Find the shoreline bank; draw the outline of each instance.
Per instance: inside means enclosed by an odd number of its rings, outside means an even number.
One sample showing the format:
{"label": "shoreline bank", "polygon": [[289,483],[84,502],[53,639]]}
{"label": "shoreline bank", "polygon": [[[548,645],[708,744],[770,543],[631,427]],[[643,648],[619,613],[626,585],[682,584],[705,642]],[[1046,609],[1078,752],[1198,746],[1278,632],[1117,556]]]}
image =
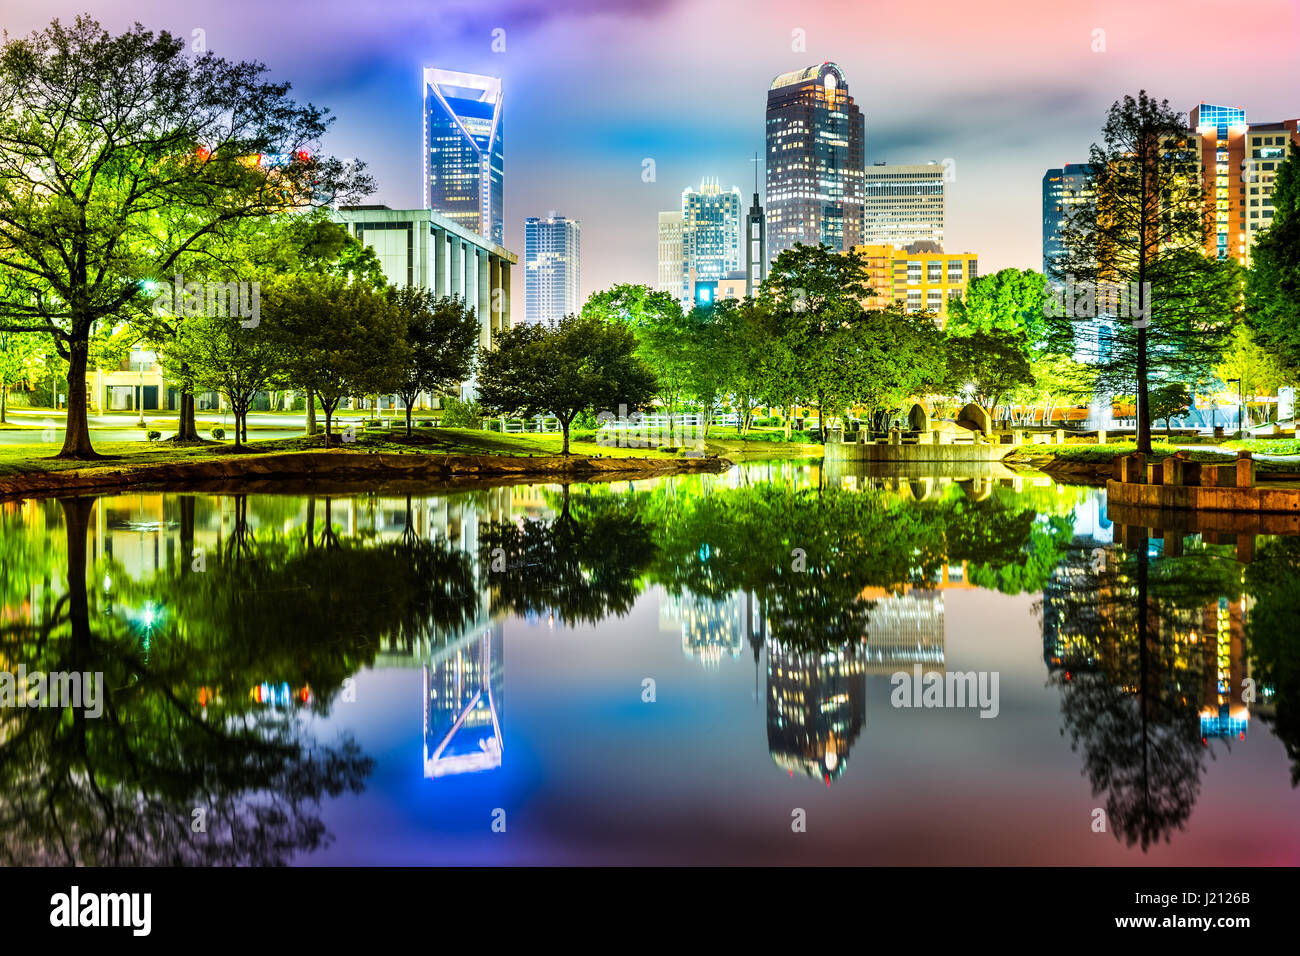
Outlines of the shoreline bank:
{"label": "shoreline bank", "polygon": [[563,456],[523,456],[419,453],[403,454],[359,451],[325,451],[255,454],[208,459],[131,465],[113,461],[87,462],[85,467],[54,471],[36,471],[0,476],[0,499],[46,497],[161,487],[176,491],[201,490],[201,486],[256,484],[260,489],[272,490],[277,482],[339,483],[462,482],[547,480],[574,481],[629,480],[687,473],[716,473],[729,469],[733,463],[727,458],[658,458]]}

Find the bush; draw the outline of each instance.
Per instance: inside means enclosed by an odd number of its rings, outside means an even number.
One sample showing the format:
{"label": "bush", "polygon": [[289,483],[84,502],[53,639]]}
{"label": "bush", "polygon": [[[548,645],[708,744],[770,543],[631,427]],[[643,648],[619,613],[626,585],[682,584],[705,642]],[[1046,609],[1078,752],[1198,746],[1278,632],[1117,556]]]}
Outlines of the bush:
{"label": "bush", "polygon": [[146,439],[149,441],[156,441],[161,439],[161,432],[157,430],[148,430],[146,433]]}
{"label": "bush", "polygon": [[424,419],[417,422],[417,427],[424,428],[430,428],[434,427],[434,422],[430,419]]}
{"label": "bush", "polygon": [[596,433],[595,429],[577,429],[571,426],[570,431],[570,442],[592,442],[596,440]]}
{"label": "bush", "polygon": [[370,428],[381,428],[385,427],[385,422],[381,419],[369,419],[364,422],[365,427]]}
{"label": "bush", "polygon": [[1238,450],[1245,450],[1257,453],[1272,455],[1287,455],[1300,454],[1300,440],[1283,438],[1265,439],[1235,439],[1221,443],[1226,447]]}
{"label": "bush", "polygon": [[[446,397],[442,419],[442,426],[450,428],[467,428],[478,429],[483,427],[483,410],[477,401],[464,402],[454,397]],[[498,427],[490,430],[499,430],[499,422]]]}
{"label": "bush", "polygon": [[225,437],[225,432],[223,428],[219,427],[213,427],[210,431],[211,438],[215,440],[223,440]]}

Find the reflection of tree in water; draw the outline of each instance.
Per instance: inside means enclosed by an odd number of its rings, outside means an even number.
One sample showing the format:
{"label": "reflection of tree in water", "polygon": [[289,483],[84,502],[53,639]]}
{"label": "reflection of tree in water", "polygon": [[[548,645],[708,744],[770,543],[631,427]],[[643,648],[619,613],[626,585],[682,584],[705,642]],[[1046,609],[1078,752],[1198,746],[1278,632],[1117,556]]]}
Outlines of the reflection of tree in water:
{"label": "reflection of tree in water", "polygon": [[[595,623],[612,614],[621,616],[629,612],[641,590],[640,577],[656,553],[652,532],[639,513],[636,500],[630,497],[596,493],[572,494],[567,484],[559,495],[559,512],[552,520],[523,518],[516,523],[493,523],[480,528],[480,569],[490,583],[493,609],[522,614],[553,612],[566,621]],[[504,563],[504,570],[493,570],[494,561]]]}
{"label": "reflection of tree in water", "polygon": [[[238,544],[197,574],[183,561],[177,571],[141,583],[120,578],[112,599],[87,587],[87,531],[93,500],[63,500],[66,527],[67,592],[47,599],[38,624],[7,620],[0,629],[0,654],[11,669],[104,673],[104,716],[93,720],[82,710],[11,708],[0,719],[0,853],[8,864],[272,864],[321,847],[329,838],[318,812],[321,799],[360,789],[373,764],[348,737],[329,747],[314,740],[301,714],[255,702],[248,690],[268,680],[307,690],[316,712],[327,713],[345,678],[373,658],[377,639],[433,615],[445,622],[468,616],[461,590],[470,577],[468,563],[431,550],[345,545],[323,551],[286,538],[256,539],[245,527],[236,531]],[[181,499],[181,539],[193,541],[193,506]],[[147,597],[161,610],[146,626],[130,611]],[[205,812],[206,832],[193,833],[194,810]]]}
{"label": "reflection of tree in water", "polygon": [[1076,752],[1082,746],[1084,769],[1095,795],[1104,795],[1108,828],[1129,846],[1140,845],[1143,851],[1183,828],[1197,799],[1207,747],[1201,736],[1200,711],[1206,678],[1205,644],[1198,636],[1206,605],[1223,594],[1240,594],[1240,568],[1233,563],[1208,553],[1163,558],[1153,565],[1145,541],[1129,555],[1113,554],[1095,595],[1103,622],[1097,670],[1061,670],[1050,678],[1062,691],[1062,715]]}
{"label": "reflection of tree in water", "polygon": [[1254,561],[1246,568],[1246,588],[1255,601],[1247,628],[1247,635],[1260,684],[1272,690],[1272,707],[1260,709],[1259,714],[1283,743],[1291,763],[1291,780],[1293,787],[1300,783],[1300,687],[1300,629],[1297,624],[1300,601],[1300,538],[1283,538],[1266,542],[1256,553]]}

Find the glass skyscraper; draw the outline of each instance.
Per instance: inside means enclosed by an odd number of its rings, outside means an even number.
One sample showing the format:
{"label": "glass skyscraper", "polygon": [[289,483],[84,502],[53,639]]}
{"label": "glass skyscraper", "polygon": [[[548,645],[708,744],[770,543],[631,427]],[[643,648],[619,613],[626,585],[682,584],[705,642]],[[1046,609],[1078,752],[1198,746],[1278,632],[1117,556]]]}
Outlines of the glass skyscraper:
{"label": "glass skyscraper", "polygon": [[769,88],[766,113],[766,166],[767,234],[770,260],[797,242],[812,245],[823,243],[840,252],[860,243],[863,203],[865,125],[863,116],[850,95],[840,67],[830,61],[776,77]]}
{"label": "glass skyscraper", "polygon": [[554,327],[565,316],[580,312],[581,226],[579,221],[565,218],[552,211],[544,218],[530,217],[525,220],[525,262],[526,276],[525,321]]}
{"label": "glass skyscraper", "polygon": [[1095,201],[1095,195],[1090,181],[1092,168],[1090,164],[1068,164],[1063,167],[1047,170],[1042,181],[1042,244],[1043,274],[1053,281],[1063,281],[1059,264],[1066,251],[1061,234],[1074,210],[1081,205],[1092,205]]}
{"label": "glass skyscraper", "polygon": [[426,206],[497,244],[503,245],[503,164],[501,80],[486,76],[429,68],[424,69],[424,194]]}

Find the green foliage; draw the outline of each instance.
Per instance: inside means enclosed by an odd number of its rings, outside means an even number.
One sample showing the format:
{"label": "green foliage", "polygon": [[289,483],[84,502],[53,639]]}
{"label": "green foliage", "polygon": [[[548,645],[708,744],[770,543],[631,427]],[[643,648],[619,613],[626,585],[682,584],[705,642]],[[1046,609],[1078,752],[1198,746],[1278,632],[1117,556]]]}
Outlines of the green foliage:
{"label": "green foliage", "polygon": [[1192,397],[1186,384],[1180,382],[1164,383],[1150,391],[1150,409],[1151,417],[1156,420],[1164,420],[1168,429],[1171,417],[1184,417],[1190,412]]}
{"label": "green foliage", "polygon": [[550,414],[559,419],[563,430],[563,454],[568,454],[569,428],[582,411],[615,412],[623,405],[630,411],[641,408],[655,395],[656,379],[649,367],[635,355],[636,337],[628,326],[603,319],[597,315],[568,316],[554,328],[533,324],[519,325],[500,334],[495,349],[479,351],[479,401],[493,413],[526,417]]}
{"label": "green foliage", "polygon": [[960,335],[947,335],[943,342],[948,361],[946,389],[949,394],[960,395],[970,392],[982,407],[990,410],[1000,404],[1005,396],[1018,388],[1033,385],[1035,380],[1028,359],[1026,342],[1022,333],[994,331],[990,332],[978,331]]}
{"label": "green foliage", "polygon": [[1300,149],[1292,140],[1286,160],[1280,163],[1276,172],[1272,197],[1274,215],[1270,225],[1257,239],[1251,253],[1251,267],[1246,284],[1246,319],[1258,343],[1272,355],[1293,380],[1300,375]]}
{"label": "green foliage", "polygon": [[477,429],[483,427],[483,411],[478,401],[464,401],[454,396],[446,396],[443,401],[443,411],[440,422],[442,427],[451,428],[468,428]]}
{"label": "green foliage", "polygon": [[229,62],[210,53],[191,58],[185,38],[136,26],[115,36],[84,15],[69,27],[57,21],[26,38],[7,39],[0,51],[0,134],[6,161],[0,165],[0,260],[9,266],[0,276],[0,329],[48,333],[68,365],[68,425],[61,457],[94,458],[86,415],[86,379],[90,337],[97,327],[148,307],[143,279],[169,276],[223,239],[237,224],[293,209],[353,200],[373,185],[361,169],[319,154],[275,168],[247,162],[252,154],[296,155],[315,146],[331,122],[325,111],[290,100],[286,83],[268,82],[263,64]]}
{"label": "green foliage", "polygon": [[467,308],[462,299],[448,297],[436,298],[431,291],[413,287],[391,288],[389,296],[398,321],[403,328],[403,338],[407,347],[399,364],[394,391],[401,396],[406,407],[406,431],[410,435],[412,407],[422,392],[434,393],[452,388],[470,376],[480,335],[480,325],[474,309]]}
{"label": "green foliage", "polygon": [[976,332],[990,333],[997,332],[1020,336],[1032,347],[1037,347],[1046,334],[1046,279],[1040,272],[1007,268],[996,273],[979,277],[969,284],[965,296],[950,301],[945,331],[951,336],[967,335]]}

